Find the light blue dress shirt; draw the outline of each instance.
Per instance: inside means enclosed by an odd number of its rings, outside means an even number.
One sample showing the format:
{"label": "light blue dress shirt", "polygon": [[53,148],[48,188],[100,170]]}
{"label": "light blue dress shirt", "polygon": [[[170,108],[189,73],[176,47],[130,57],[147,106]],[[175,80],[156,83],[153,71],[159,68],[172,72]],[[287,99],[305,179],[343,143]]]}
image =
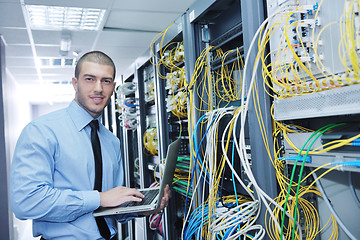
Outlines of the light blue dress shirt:
{"label": "light blue dress shirt", "polygon": [[[33,236],[42,236],[46,239],[102,239],[93,216],[92,212],[99,207],[100,201],[99,191],[93,190],[95,177],[94,162],[90,135],[91,129],[88,123],[94,118],[74,101],[69,106],[69,107],[40,117],[26,126],[18,139],[12,163],[10,178],[10,198],[12,209],[18,219],[33,219]],[[98,133],[101,144],[103,168],[102,192],[123,184],[123,165],[121,157],[119,140],[100,123]],[[116,232],[116,220],[112,218],[105,218],[113,236]],[[118,216],[118,221],[123,222],[129,220],[131,216]]]}

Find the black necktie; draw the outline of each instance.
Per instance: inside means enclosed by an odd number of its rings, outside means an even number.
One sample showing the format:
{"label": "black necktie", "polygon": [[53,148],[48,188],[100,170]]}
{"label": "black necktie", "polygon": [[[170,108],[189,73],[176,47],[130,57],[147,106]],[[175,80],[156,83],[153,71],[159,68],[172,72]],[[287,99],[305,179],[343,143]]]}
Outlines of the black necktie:
{"label": "black necktie", "polygon": [[[95,163],[95,179],[94,190],[98,190],[100,193],[102,190],[102,160],[100,143],[97,132],[99,125],[98,120],[92,120],[89,124],[91,128],[91,139],[94,157]],[[95,219],[100,233],[102,237],[106,239],[110,239],[111,234],[109,229],[104,218],[105,217],[96,217]]]}

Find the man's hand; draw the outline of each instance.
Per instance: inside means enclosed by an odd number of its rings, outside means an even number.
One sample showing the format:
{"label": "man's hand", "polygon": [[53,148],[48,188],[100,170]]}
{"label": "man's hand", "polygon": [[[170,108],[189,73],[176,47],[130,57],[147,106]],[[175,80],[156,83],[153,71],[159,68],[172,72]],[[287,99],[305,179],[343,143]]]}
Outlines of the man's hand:
{"label": "man's hand", "polygon": [[144,196],[142,193],[137,190],[133,188],[129,188],[121,186],[116,187],[105,192],[100,192],[100,206],[103,207],[114,207],[120,205],[125,202],[132,201],[140,202]]}
{"label": "man's hand", "polygon": [[142,212],[138,213],[140,217],[141,216],[146,216],[157,213],[165,208],[168,204],[169,200],[171,197],[171,191],[168,185],[167,184],[164,190],[164,194],[161,200],[161,202],[158,208],[151,211]]}

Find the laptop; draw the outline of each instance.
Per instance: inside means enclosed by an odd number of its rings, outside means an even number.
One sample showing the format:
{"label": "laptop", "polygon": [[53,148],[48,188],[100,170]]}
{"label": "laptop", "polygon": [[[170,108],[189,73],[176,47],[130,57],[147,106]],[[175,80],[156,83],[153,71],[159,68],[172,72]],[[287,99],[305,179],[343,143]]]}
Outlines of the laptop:
{"label": "laptop", "polygon": [[177,161],[179,148],[180,144],[180,138],[168,145],[168,148],[163,176],[160,187],[147,188],[141,189],[137,189],[145,196],[141,202],[137,202],[129,201],[131,202],[126,202],[116,207],[101,207],[94,211],[93,214],[96,217],[101,216],[105,216],[130,213],[139,212],[150,211],[155,209],[159,207],[164,190],[164,189],[167,184],[171,187],[173,180],[175,170]]}

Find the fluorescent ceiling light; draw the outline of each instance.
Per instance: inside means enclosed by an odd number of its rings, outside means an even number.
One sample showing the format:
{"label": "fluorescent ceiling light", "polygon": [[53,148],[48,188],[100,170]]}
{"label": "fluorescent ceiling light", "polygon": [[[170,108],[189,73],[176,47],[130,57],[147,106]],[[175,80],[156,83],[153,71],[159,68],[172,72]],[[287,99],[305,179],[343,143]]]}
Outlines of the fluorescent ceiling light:
{"label": "fluorescent ceiling light", "polygon": [[104,9],[83,8],[67,7],[50,6],[40,5],[26,5],[26,7],[30,23],[31,28],[41,30],[45,29],[50,30],[59,30],[63,29],[76,30],[84,30],[95,31],[99,30],[100,25],[105,13]]}

